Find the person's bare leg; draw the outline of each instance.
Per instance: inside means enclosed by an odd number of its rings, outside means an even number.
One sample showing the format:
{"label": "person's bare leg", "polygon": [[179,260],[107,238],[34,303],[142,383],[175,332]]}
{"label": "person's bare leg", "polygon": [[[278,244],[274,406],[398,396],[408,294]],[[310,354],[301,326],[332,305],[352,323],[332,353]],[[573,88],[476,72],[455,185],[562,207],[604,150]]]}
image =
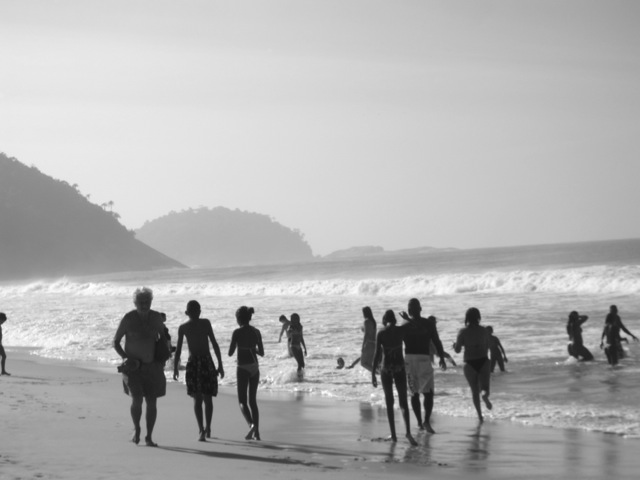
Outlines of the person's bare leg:
{"label": "person's bare leg", "polygon": [[205,433],[206,438],[211,438],[211,427],[213,411],[213,404],[211,395],[204,395],[205,414],[205,418],[206,422]]}
{"label": "person's bare leg", "polygon": [[10,373],[7,372],[5,367],[6,363],[6,357],[7,359],[4,349],[4,347],[0,345],[1,367],[1,375],[5,375],[10,376]]}
{"label": "person's bare leg", "polygon": [[411,397],[411,406],[416,418],[418,426],[420,430],[424,430],[423,426],[422,421],[421,409],[422,407],[420,403],[420,394],[413,394]]}
{"label": "person's bare leg", "polygon": [[250,379],[249,392],[249,404],[251,411],[252,421],[253,438],[258,441],[262,439],[260,438],[259,425],[259,411],[257,403],[257,390],[259,382],[259,375],[256,375]]}
{"label": "person's bare leg", "polygon": [[434,399],[434,395],[433,391],[425,394],[424,397],[425,419],[423,425],[424,429],[429,433],[433,434],[436,433],[430,424],[430,420],[433,409]]}
{"label": "person's bare leg", "polygon": [[197,421],[199,432],[199,441],[205,441],[205,432],[203,418],[203,396],[200,394],[194,394],[194,413]]}
{"label": "person's bare leg", "polygon": [[134,425],[134,433],[132,438],[132,442],[139,445],[141,431],[140,420],[141,422],[143,397],[132,396],[130,411],[132,420]]}
{"label": "person's bare leg", "polygon": [[145,438],[145,442],[147,446],[151,446],[156,447],[157,445],[152,439],[153,431],[157,417],[157,397],[145,397],[146,407],[146,422],[147,434]]}
{"label": "person's bare leg", "polygon": [[407,392],[406,379],[403,374],[396,376],[394,379],[398,396],[399,405],[405,426],[405,436],[411,445],[416,446],[417,443],[411,434],[410,427],[410,415],[407,398]]}

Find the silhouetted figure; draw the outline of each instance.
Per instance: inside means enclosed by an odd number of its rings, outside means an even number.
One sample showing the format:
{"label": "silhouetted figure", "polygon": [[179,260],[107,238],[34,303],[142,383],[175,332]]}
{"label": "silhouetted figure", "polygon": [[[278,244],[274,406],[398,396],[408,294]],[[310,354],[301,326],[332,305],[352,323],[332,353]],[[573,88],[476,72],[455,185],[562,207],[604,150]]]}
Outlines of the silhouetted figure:
{"label": "silhouetted figure", "polygon": [[264,350],[260,330],[249,325],[255,310],[251,307],[242,306],[236,312],[236,318],[239,328],[233,332],[229,349],[229,356],[233,355],[237,348],[237,392],[240,409],[250,428],[245,440],[260,440],[259,423],[259,412],[257,402],[257,390],[260,378],[260,373],[257,355],[264,356]]}
{"label": "silhouetted figure", "polygon": [[299,377],[302,376],[305,366],[305,362],[304,358],[307,354],[307,350],[303,334],[303,327],[300,320],[300,316],[296,313],[292,313],[290,319],[290,324],[287,330],[288,342],[290,353],[295,359],[297,363],[297,372]]}
{"label": "silhouetted figure", "polygon": [[0,312],[0,357],[1,371],[1,375],[5,375],[10,376],[10,373],[7,372],[5,367],[6,363],[6,358],[7,358],[5,350],[2,343],[2,337],[3,339],[2,330],[2,325],[6,322],[7,318],[5,313]]}
{"label": "silhouetted figure", "polygon": [[480,326],[481,314],[477,308],[473,307],[467,310],[465,317],[465,327],[460,330],[456,342],[452,345],[457,354],[464,348],[464,374],[472,393],[472,399],[480,422],[484,422],[480,401],[480,394],[488,410],[492,410],[492,405],[489,399],[490,391],[490,362],[488,356],[490,341],[490,335],[486,328]]}
{"label": "silhouetted figure", "polygon": [[[178,380],[179,374],[179,365],[183,341],[185,337],[188,343],[189,355],[185,375],[187,390],[187,394],[194,399],[194,411],[199,429],[199,440],[203,441],[211,436],[211,426],[213,411],[212,397],[218,396],[218,375],[224,379],[224,372],[219,345],[216,340],[210,321],[201,317],[201,306],[196,300],[190,300],[187,305],[185,313],[190,319],[179,327],[176,351],[174,358],[174,371],[173,376],[174,380]],[[209,341],[217,358],[218,368],[214,364],[209,347]],[[203,416],[203,403],[204,405],[204,419]]]}
{"label": "silhouetted figure", "polygon": [[403,353],[403,329],[396,326],[397,321],[393,310],[387,310],[384,315],[382,321],[384,329],[377,333],[376,346],[372,368],[372,385],[377,388],[376,371],[382,360],[382,366],[380,370],[381,381],[384,393],[388,420],[391,432],[390,441],[397,442],[394,413],[394,399],[393,386],[395,382],[399,403],[405,425],[405,436],[412,446],[417,444],[410,431],[410,416],[407,398],[407,384]]}
{"label": "silhouetted figure", "polygon": [[[405,366],[409,389],[412,393],[411,404],[420,429],[425,429],[430,433],[435,433],[430,423],[433,407],[434,385],[434,370],[431,362],[430,351],[430,344],[433,344],[440,359],[439,364],[442,369],[446,371],[446,364],[444,352],[437,330],[435,317],[431,316],[427,318],[420,317],[422,309],[418,299],[412,298],[408,303],[408,314],[402,311],[400,315],[406,322],[400,327],[404,330],[405,360]],[[421,393],[424,397],[424,407],[425,411],[424,422],[422,420],[420,398]]]}
{"label": "silhouetted figure", "polygon": [[372,369],[376,345],[376,339],[377,325],[370,307],[366,306],[362,310],[364,321],[361,331],[363,332],[363,339],[360,357],[353,362],[348,368],[352,368],[359,362],[366,370],[371,371]]}
{"label": "silhouetted figure", "polygon": [[568,346],[568,353],[577,359],[583,361],[590,361],[594,359],[593,355],[591,353],[583,344],[582,331],[582,324],[586,322],[589,316],[584,315],[579,315],[577,311],[572,311],[569,315],[567,325],[567,333],[571,342]]}
{"label": "silhouetted figure", "polygon": [[[121,368],[125,393],[131,396],[132,401],[130,410],[134,426],[134,433],[132,440],[136,445],[140,442],[142,408],[143,400],[146,404],[146,423],[147,433],[145,440],[146,446],[158,446],[152,439],[152,435],[157,416],[157,398],[164,396],[166,392],[166,381],[164,373],[164,362],[155,361],[155,353],[156,341],[164,337],[164,325],[160,313],[150,309],[154,295],[151,289],[144,287],[134,291],[134,304],[136,309],[129,312],[122,319],[116,332],[113,343],[115,349],[125,362]],[[122,338],[126,339],[124,349],[121,345]]]}
{"label": "silhouetted figure", "polygon": [[282,314],[279,318],[279,322],[282,324],[279,336],[279,338],[278,342],[280,343],[283,336],[287,331],[289,327],[291,322],[283,315]]}
{"label": "silhouetted figure", "polygon": [[508,360],[504,349],[498,337],[493,334],[493,326],[485,326],[486,329],[490,336],[489,339],[489,343],[491,359],[491,367],[490,369],[493,374],[496,364],[498,365],[501,372],[505,372],[505,364]]}
{"label": "silhouetted figure", "polygon": [[[624,358],[624,350],[621,343],[622,343],[623,339],[620,334],[621,330],[628,334],[636,341],[639,339],[627,329],[622,322],[616,305],[610,305],[610,311],[605,320],[605,325],[602,334],[600,348],[604,348],[609,364],[616,365],[620,359]],[[606,345],[602,342],[606,339]]]}

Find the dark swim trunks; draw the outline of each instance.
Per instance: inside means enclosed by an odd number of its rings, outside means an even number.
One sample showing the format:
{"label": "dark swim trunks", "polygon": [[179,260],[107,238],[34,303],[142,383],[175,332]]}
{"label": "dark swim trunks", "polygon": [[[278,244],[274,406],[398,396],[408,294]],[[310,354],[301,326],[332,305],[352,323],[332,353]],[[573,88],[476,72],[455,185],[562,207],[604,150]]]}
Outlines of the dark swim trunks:
{"label": "dark swim trunks", "polygon": [[140,367],[134,370],[123,374],[123,385],[125,394],[137,397],[163,397],[166,393],[166,379],[164,373],[164,368],[162,364],[157,362],[153,362],[148,364],[140,364]]}
{"label": "dark swim trunks", "polygon": [[207,356],[190,356],[187,363],[185,376],[187,388],[187,392],[189,396],[194,396],[197,394],[217,396],[218,390],[218,382],[217,377],[218,373],[211,357]]}
{"label": "dark swim trunks", "polygon": [[483,367],[488,360],[489,359],[485,357],[485,358],[478,359],[474,359],[466,360],[465,363],[466,363],[470,366],[478,373],[480,373]]}

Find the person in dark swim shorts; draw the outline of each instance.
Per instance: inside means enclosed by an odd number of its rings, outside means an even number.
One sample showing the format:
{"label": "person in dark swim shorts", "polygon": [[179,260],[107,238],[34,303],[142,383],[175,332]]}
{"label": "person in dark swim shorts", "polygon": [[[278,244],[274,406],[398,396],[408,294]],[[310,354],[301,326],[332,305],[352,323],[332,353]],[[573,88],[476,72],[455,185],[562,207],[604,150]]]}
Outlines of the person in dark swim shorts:
{"label": "person in dark swim shorts", "polygon": [[[174,360],[174,380],[178,380],[179,374],[179,366],[183,340],[186,336],[189,350],[189,357],[186,367],[185,378],[187,389],[187,394],[194,398],[194,411],[199,429],[199,440],[204,441],[211,436],[211,427],[213,411],[212,397],[218,396],[218,375],[224,379],[224,372],[220,349],[212,329],[211,323],[208,319],[200,318],[201,312],[201,306],[196,300],[191,300],[187,304],[185,314],[190,318],[178,328],[178,338]],[[217,359],[218,369],[214,363],[209,348],[210,341]]]}

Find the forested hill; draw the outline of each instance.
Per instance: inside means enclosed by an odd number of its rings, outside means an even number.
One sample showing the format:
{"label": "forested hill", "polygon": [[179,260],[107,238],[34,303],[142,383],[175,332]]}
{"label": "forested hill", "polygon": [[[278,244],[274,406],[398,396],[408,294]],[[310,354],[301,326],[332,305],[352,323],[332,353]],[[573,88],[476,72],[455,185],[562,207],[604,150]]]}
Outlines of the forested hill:
{"label": "forested hill", "polygon": [[109,210],[113,202],[99,206],[92,203],[78,191],[77,186],[47,176],[34,167],[28,167],[0,152],[0,280],[8,280],[102,273],[170,268],[185,268],[183,265],[137,240],[134,234],[119,223],[117,214]]}
{"label": "forested hill", "polygon": [[314,258],[310,247],[300,232],[283,226],[266,215],[218,207],[210,209],[204,208],[173,212],[145,224],[135,233],[140,240],[189,266],[212,267],[239,265],[255,265],[307,261]]}

